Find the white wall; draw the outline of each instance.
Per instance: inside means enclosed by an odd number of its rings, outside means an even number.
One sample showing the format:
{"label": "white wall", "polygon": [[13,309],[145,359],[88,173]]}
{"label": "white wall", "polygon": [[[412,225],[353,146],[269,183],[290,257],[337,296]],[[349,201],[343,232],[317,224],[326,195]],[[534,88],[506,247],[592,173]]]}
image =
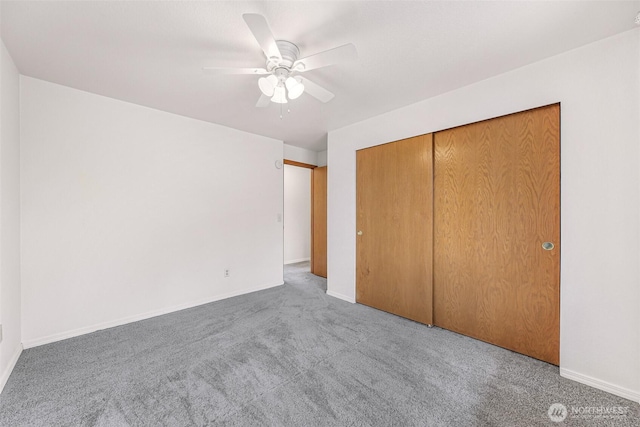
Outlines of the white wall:
{"label": "white wall", "polygon": [[284,166],[284,264],[306,261],[310,259],[311,209],[311,170],[306,168],[287,165]]}
{"label": "white wall", "polygon": [[316,153],[318,154],[317,155],[317,166],[321,167],[323,166],[327,166],[327,158],[328,154],[327,150]]}
{"label": "white wall", "polygon": [[294,146],[286,144],[284,144],[284,157],[285,159],[299,162],[313,165],[317,165],[317,152]]}
{"label": "white wall", "polygon": [[0,343],[0,392],[4,386],[21,352],[20,257],[20,125],[19,74],[4,44],[0,40],[0,324],[2,324],[3,339]]}
{"label": "white wall", "polygon": [[353,302],[355,295],[355,150],[416,135],[444,129],[561,101],[561,225],[562,229],[560,366],[562,374],[635,400],[640,400],[640,202],[640,142],[638,119],[640,112],[640,29],[636,29],[516,70],[329,133],[328,222],[328,293]]}
{"label": "white wall", "polygon": [[[283,155],[283,145],[280,141],[119,101],[23,76],[21,80],[22,277],[23,343],[27,347],[283,283],[283,227],[276,219],[283,214],[283,172],[274,165]],[[232,271],[229,278],[222,277],[225,267]]]}

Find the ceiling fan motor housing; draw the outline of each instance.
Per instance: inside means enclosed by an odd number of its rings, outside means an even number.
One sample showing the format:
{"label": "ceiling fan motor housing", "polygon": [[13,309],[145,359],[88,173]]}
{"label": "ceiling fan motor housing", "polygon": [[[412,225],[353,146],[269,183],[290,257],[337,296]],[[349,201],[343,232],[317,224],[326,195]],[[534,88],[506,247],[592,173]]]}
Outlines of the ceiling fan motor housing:
{"label": "ceiling fan motor housing", "polygon": [[277,40],[276,43],[282,57],[282,61],[280,61],[276,58],[269,58],[267,61],[267,70],[272,71],[277,68],[283,67],[289,70],[291,69],[294,63],[298,58],[300,53],[298,47],[294,44],[288,41],[284,40]]}

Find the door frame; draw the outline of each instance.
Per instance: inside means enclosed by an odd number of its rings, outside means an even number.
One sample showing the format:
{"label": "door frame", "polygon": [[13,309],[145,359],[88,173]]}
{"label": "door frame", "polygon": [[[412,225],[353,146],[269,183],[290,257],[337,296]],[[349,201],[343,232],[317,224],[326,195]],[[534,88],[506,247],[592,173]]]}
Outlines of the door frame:
{"label": "door frame", "polygon": [[311,173],[310,178],[311,185],[310,196],[311,200],[310,201],[311,205],[310,214],[311,215],[310,222],[311,227],[310,251],[310,270],[313,271],[314,249],[314,232],[313,234],[314,226],[314,212],[313,208],[314,202],[314,190],[313,179],[314,169],[319,166],[310,164],[287,159],[283,159],[283,164],[286,165],[309,169]]}

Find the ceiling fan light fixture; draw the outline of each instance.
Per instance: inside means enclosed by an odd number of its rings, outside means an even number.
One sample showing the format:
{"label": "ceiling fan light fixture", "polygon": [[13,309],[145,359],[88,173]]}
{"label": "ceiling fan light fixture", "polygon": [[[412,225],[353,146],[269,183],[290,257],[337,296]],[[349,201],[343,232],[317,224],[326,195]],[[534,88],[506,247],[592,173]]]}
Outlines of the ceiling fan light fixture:
{"label": "ceiling fan light fixture", "polygon": [[299,78],[288,77],[285,83],[288,93],[289,99],[293,100],[299,97],[304,91],[304,86]]}
{"label": "ceiling fan light fixture", "polygon": [[286,93],[284,86],[279,86],[275,87],[273,96],[270,100],[275,103],[284,104],[288,102],[287,100]]}
{"label": "ceiling fan light fixture", "polygon": [[253,13],[247,13],[242,16],[250,31],[266,57],[266,68],[258,68],[202,67],[205,72],[216,75],[265,75],[257,80],[261,95],[255,106],[259,108],[266,108],[270,102],[283,104],[299,97],[305,92],[323,103],[329,102],[335,95],[309,79],[298,77],[292,77],[291,74],[300,73],[336,64],[357,58],[357,50],[353,44],[346,44],[308,56],[300,58],[300,49],[291,41],[275,39],[264,16]]}
{"label": "ceiling fan light fixture", "polygon": [[278,85],[278,81],[277,76],[271,75],[267,77],[263,77],[258,80],[258,84],[260,89],[263,94],[270,97],[274,95],[275,90],[277,83]]}

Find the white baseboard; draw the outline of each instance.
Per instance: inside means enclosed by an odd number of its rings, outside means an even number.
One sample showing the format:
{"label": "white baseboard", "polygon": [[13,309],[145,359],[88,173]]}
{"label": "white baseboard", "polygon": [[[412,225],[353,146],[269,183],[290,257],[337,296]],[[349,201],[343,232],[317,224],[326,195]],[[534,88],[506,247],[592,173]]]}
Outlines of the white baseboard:
{"label": "white baseboard", "polygon": [[16,349],[8,365],[5,370],[0,377],[0,394],[3,390],[23,350],[23,345],[19,344]]}
{"label": "white baseboard", "polygon": [[259,291],[278,286],[283,285],[284,281],[280,283],[271,284],[215,296],[170,307],[130,316],[68,331],[54,334],[42,337],[23,341],[22,345],[24,349],[30,348],[51,343],[105,329],[122,325],[182,310],[237,296]]}
{"label": "white baseboard", "polygon": [[285,261],[284,264],[285,265],[301,262],[310,261],[310,258],[299,258],[301,259],[296,259]]}
{"label": "white baseboard", "polygon": [[350,303],[356,303],[355,298],[349,297],[339,293],[329,290],[327,290],[326,294],[333,297],[346,301]]}
{"label": "white baseboard", "polygon": [[618,386],[605,381],[601,380],[563,368],[560,368],[560,375],[565,378],[576,381],[581,383],[612,394],[640,403],[640,392],[631,390],[627,388]]}

